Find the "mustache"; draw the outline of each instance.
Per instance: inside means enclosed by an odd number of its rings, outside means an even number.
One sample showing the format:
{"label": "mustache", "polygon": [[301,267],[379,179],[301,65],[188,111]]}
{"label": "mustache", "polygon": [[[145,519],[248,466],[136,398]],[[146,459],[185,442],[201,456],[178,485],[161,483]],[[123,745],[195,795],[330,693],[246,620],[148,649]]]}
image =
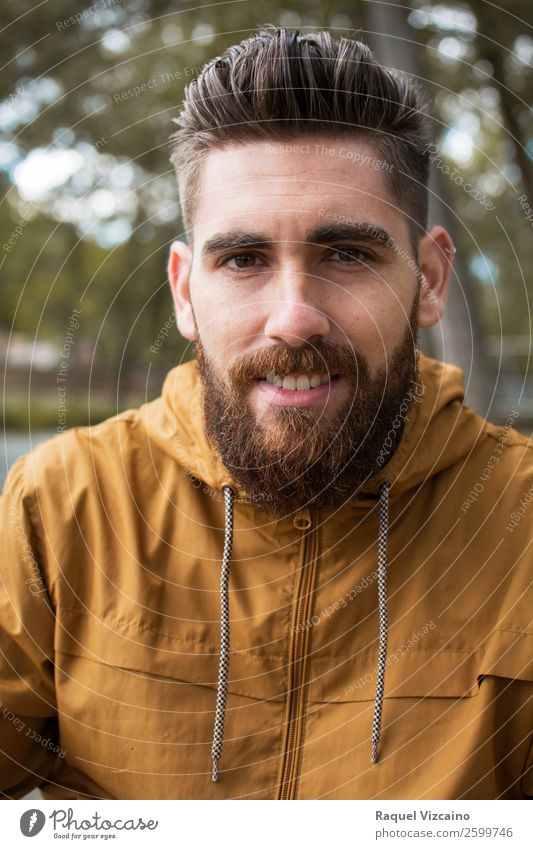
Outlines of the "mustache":
{"label": "mustache", "polygon": [[245,388],[254,381],[265,378],[268,374],[273,373],[282,375],[293,372],[313,373],[333,375],[342,374],[357,379],[369,375],[366,359],[353,348],[322,341],[313,344],[308,344],[299,348],[276,345],[261,348],[242,357],[228,369],[228,373],[231,383],[236,387]]}

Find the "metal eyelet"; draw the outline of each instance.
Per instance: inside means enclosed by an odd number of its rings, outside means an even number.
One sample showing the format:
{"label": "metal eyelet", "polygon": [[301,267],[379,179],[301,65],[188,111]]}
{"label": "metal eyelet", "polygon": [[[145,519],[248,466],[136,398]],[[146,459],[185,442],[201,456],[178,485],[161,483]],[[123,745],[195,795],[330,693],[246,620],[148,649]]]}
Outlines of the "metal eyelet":
{"label": "metal eyelet", "polygon": [[311,527],[312,523],[309,511],[305,510],[297,513],[293,520],[293,524],[296,529],[301,530],[306,530]]}

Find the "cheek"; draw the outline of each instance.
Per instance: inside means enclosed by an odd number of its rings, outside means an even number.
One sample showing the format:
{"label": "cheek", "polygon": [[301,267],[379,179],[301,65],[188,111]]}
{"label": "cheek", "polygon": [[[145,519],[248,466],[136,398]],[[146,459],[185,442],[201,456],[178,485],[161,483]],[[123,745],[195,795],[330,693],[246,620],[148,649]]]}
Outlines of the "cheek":
{"label": "cheek", "polygon": [[328,312],[334,323],[336,335],[344,338],[345,342],[352,340],[363,349],[374,346],[386,324],[388,311],[386,305],[377,301],[374,293],[370,289],[366,291],[361,287],[357,293],[346,293],[346,297],[333,299],[329,305]]}
{"label": "cheek", "polygon": [[409,321],[411,302],[405,303],[389,291],[378,299],[373,292],[372,297],[364,297],[362,293],[357,299],[352,299],[349,304],[345,303],[343,307],[338,309],[335,317],[339,341],[344,345],[349,340],[368,357],[369,363],[381,363],[385,361],[386,355],[396,348],[403,338]]}
{"label": "cheek", "polygon": [[243,303],[241,299],[236,302],[234,298],[219,297],[205,298],[200,303],[193,302],[198,325],[199,334],[206,351],[215,362],[222,363],[250,349],[258,347],[263,337],[262,328],[265,322],[264,311],[257,302],[252,306]]}

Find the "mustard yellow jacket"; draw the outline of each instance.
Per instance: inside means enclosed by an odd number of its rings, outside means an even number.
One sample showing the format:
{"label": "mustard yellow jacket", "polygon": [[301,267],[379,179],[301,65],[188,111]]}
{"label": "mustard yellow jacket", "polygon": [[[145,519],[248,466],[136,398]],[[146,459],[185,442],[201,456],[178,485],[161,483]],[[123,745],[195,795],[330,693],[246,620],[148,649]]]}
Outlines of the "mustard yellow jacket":
{"label": "mustard yellow jacket", "polygon": [[[12,466],[1,501],[0,662],[0,791],[15,799],[39,784],[46,799],[106,798],[137,799],[521,799],[533,797],[533,642],[532,613],[533,443],[514,430],[519,411],[511,411],[506,425],[496,428],[465,406],[462,371],[421,355],[420,381],[400,446],[387,466],[341,509],[274,520],[243,495],[207,443],[202,420],[201,390],[195,361],[171,370],[160,398],[90,428],[76,428],[52,438]],[[212,780],[212,742],[220,755],[218,780]],[[378,756],[371,760],[373,734]]]}

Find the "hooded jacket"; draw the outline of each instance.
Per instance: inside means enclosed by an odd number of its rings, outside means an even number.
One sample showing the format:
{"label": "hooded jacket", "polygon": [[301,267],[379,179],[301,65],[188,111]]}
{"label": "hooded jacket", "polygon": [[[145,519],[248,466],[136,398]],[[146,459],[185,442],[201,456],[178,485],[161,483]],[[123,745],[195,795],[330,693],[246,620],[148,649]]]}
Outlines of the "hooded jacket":
{"label": "hooded jacket", "polygon": [[207,441],[203,422],[201,385],[195,360],[170,370],[159,398],[92,427],[72,429],[46,442],[12,465],[1,501],[0,666],[0,788],[7,797],[18,798],[39,785],[45,799],[521,799],[533,797],[533,706],[532,549],[533,443],[512,427],[519,413],[512,410],[504,427],[496,427],[465,406],[462,371],[420,354],[420,374],[405,421],[402,439],[391,460],[341,510],[303,511],[278,521],[242,493]]}

